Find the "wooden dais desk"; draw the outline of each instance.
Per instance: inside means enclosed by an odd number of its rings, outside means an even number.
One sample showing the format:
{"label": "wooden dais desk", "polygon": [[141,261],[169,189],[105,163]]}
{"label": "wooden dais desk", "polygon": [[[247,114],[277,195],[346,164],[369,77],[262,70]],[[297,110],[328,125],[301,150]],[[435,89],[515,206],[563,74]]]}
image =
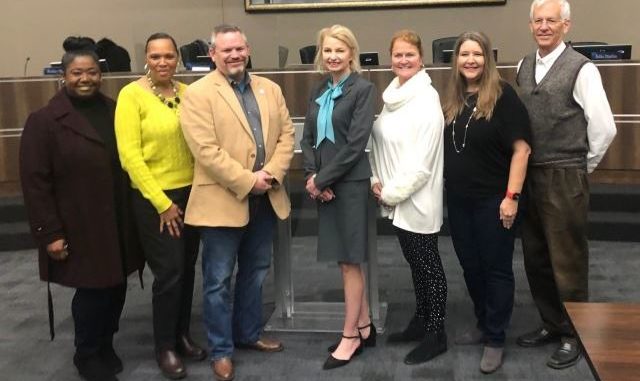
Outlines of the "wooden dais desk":
{"label": "wooden dais desk", "polygon": [[603,381],[627,381],[640,380],[640,304],[620,303],[578,303],[566,302],[565,308],[577,333],[589,365],[596,379]]}

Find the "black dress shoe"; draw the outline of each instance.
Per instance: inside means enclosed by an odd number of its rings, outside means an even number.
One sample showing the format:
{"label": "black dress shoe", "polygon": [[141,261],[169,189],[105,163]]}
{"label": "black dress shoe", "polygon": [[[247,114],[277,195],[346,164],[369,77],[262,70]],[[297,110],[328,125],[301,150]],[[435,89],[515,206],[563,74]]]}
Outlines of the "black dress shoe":
{"label": "black dress shoe", "polygon": [[114,374],[120,374],[123,370],[123,365],[122,361],[116,353],[112,345],[105,345],[99,350],[99,355],[102,359],[105,365],[110,369],[111,369]]}
{"label": "black dress shoe", "polygon": [[186,368],[182,360],[176,352],[172,350],[164,350],[156,352],[156,358],[158,365],[164,376],[170,379],[181,379],[187,376]]}
{"label": "black dress shoe", "polygon": [[561,344],[551,356],[546,364],[553,369],[562,369],[570,367],[576,364],[579,360],[581,356],[581,351],[577,343],[577,340],[573,338],[563,338]]}
{"label": "black dress shoe", "polygon": [[399,343],[417,341],[421,341],[425,337],[426,333],[424,329],[424,319],[414,315],[406,328],[402,331],[389,334],[387,340],[388,343]]}
{"label": "black dress shoe", "polygon": [[351,359],[356,356],[362,353],[363,349],[362,339],[359,335],[355,336],[348,336],[342,335],[343,338],[348,339],[356,339],[360,340],[360,345],[356,349],[350,358],[345,360],[335,358],[331,353],[323,365],[323,370],[328,370],[344,366],[350,363]]}
{"label": "black dress shoe", "polygon": [[404,360],[404,364],[411,365],[418,364],[426,362],[447,351],[447,338],[445,330],[434,332],[428,332],[420,344],[407,354]]}
{"label": "black dress shoe", "polygon": [[[362,342],[363,347],[375,347],[377,339],[377,331],[372,321],[369,324],[362,327],[358,327],[359,332],[367,328],[370,328],[370,332],[368,337],[364,339],[360,333],[360,335]],[[332,353],[336,350],[339,344],[339,340],[338,342],[333,344],[327,348],[328,352]]]}
{"label": "black dress shoe", "polygon": [[182,357],[193,360],[200,361],[205,359],[207,355],[206,351],[192,340],[189,335],[179,335],[176,345],[176,350]]}
{"label": "black dress shoe", "polygon": [[86,357],[82,357],[76,354],[73,359],[73,362],[82,378],[87,381],[118,381],[112,370],[107,366],[99,355],[94,355]]}
{"label": "black dress shoe", "polygon": [[560,335],[549,331],[546,328],[542,327],[530,332],[522,335],[517,338],[517,344],[523,347],[537,347],[545,345],[549,343],[555,342],[560,339]]}

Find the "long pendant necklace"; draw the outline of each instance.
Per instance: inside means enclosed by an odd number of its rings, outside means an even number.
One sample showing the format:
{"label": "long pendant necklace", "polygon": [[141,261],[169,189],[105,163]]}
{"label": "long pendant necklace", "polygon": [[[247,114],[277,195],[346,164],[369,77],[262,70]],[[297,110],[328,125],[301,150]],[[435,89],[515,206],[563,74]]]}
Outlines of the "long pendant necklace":
{"label": "long pendant necklace", "polygon": [[454,149],[457,154],[459,154],[464,150],[466,143],[467,136],[467,132],[470,122],[474,115],[478,107],[474,107],[465,125],[463,140],[462,144],[460,149],[457,148],[455,137],[455,127],[457,119],[457,117],[453,119],[452,130],[452,138]]}
{"label": "long pendant necklace", "polygon": [[170,81],[174,96],[174,101],[167,100],[165,96],[159,92],[156,85],[148,72],[146,76],[153,93],[160,99],[160,101],[172,109],[177,106],[180,102],[180,98],[179,98],[177,89],[174,81],[170,79]]}

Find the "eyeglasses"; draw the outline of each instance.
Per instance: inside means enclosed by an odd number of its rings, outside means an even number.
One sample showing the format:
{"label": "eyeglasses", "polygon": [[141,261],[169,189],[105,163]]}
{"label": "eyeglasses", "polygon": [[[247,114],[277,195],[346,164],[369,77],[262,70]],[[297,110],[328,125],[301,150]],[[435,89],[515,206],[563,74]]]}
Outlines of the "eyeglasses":
{"label": "eyeglasses", "polygon": [[537,27],[542,27],[545,22],[547,26],[552,27],[553,27],[564,21],[565,20],[557,19],[552,19],[554,18],[546,19],[542,18],[538,18],[533,20],[533,24]]}

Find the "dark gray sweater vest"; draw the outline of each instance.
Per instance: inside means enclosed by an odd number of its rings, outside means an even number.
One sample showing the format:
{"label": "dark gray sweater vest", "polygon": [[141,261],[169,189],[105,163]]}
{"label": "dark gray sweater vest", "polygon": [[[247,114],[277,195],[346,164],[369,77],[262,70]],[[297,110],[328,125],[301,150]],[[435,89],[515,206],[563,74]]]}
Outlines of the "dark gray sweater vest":
{"label": "dark gray sweater vest", "polygon": [[532,53],[524,58],[517,76],[517,83],[519,87],[519,94],[528,111],[531,120],[532,138],[532,154],[529,160],[530,165],[545,167],[586,167],[587,154],[589,149],[587,137],[587,122],[584,115],[584,110],[574,101],[573,90],[579,71],[589,60],[568,46],[554,63],[540,83],[536,85],[535,76],[536,54]]}

